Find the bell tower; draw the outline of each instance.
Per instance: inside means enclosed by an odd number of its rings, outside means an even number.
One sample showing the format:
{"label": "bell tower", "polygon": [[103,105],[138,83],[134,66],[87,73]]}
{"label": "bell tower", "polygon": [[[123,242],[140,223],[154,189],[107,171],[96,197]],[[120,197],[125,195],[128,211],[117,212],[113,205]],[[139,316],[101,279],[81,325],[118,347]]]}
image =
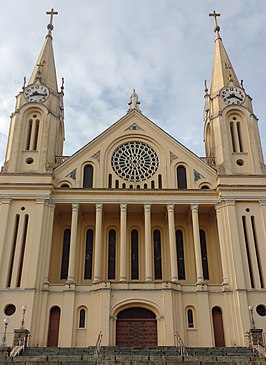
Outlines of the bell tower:
{"label": "bell tower", "polygon": [[21,92],[17,95],[15,111],[12,113],[6,154],[3,172],[12,173],[47,173],[51,172],[55,164],[55,156],[62,156],[64,136],[63,89],[63,83],[60,91],[58,91],[55,62],[52,42],[53,16],[59,14],[52,9],[47,13],[50,17],[50,21],[47,27],[48,31],[45,39],[44,44],[27,85],[25,81]]}
{"label": "bell tower", "polygon": [[214,58],[210,91],[205,86],[205,117],[204,136],[206,156],[214,159],[216,168],[220,174],[233,175],[262,174],[264,169],[264,163],[258,127],[258,120],[253,112],[252,99],[246,92],[243,86],[243,82],[239,83],[238,79],[223,44],[220,34],[220,28],[217,23],[217,17],[221,15],[214,11],[210,16],[214,17],[215,29],[214,27],[215,38]]}

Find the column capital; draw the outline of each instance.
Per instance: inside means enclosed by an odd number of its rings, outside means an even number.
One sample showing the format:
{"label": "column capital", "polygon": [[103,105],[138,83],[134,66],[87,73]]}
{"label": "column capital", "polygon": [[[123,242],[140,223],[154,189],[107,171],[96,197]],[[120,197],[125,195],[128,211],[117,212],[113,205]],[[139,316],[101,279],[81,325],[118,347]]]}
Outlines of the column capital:
{"label": "column capital", "polygon": [[151,209],[151,205],[149,204],[144,204],[144,210],[146,211],[150,211]]}
{"label": "column capital", "polygon": [[10,204],[12,200],[11,198],[1,198],[0,203],[3,204]]}
{"label": "column capital", "polygon": [[173,204],[169,204],[168,203],[167,208],[168,213],[170,211],[174,211],[175,205]]}
{"label": "column capital", "polygon": [[79,208],[79,203],[72,203],[72,210],[78,210]]}
{"label": "column capital", "polygon": [[44,204],[42,205],[46,204],[47,199],[45,198],[36,198],[35,201],[36,204]]}
{"label": "column capital", "polygon": [[196,204],[191,204],[191,211],[193,212],[194,211],[198,211],[199,206]]}
{"label": "column capital", "polygon": [[103,204],[101,203],[96,203],[96,211],[102,211],[103,207]]}
{"label": "column capital", "polygon": [[123,210],[127,210],[127,204],[126,203],[122,203],[121,205],[120,203],[120,210],[122,211]]}

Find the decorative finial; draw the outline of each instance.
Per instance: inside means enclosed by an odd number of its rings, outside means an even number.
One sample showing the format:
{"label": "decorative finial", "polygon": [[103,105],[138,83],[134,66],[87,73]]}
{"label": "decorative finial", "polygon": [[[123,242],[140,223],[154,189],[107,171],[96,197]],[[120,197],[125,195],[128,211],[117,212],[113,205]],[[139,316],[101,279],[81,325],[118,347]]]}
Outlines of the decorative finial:
{"label": "decorative finial", "polygon": [[206,97],[208,94],[209,96],[208,92],[207,79],[206,81],[205,79],[204,84],[205,89],[204,89]]}
{"label": "decorative finial", "polygon": [[133,89],[133,91],[130,97],[130,102],[127,104],[130,106],[129,111],[134,109],[140,111],[139,107],[137,106],[141,103],[138,100],[138,96],[135,91],[135,89]]}
{"label": "decorative finial", "polygon": [[217,17],[221,15],[220,13],[216,13],[215,9],[213,12],[214,13],[209,13],[209,16],[213,16],[214,18],[214,22],[215,28],[214,26],[214,31],[216,34],[217,38],[220,38],[219,32],[220,30],[220,28],[217,22]]}
{"label": "decorative finial", "polygon": [[26,86],[26,77],[24,77],[23,82],[22,90],[24,90]]}
{"label": "decorative finial", "polygon": [[242,79],[240,84],[242,89],[245,91],[244,85],[244,81]]}
{"label": "decorative finial", "polygon": [[48,32],[47,36],[51,36],[51,33],[54,28],[53,23],[52,25],[53,21],[53,17],[54,15],[58,15],[58,12],[54,11],[53,7],[51,10],[51,11],[46,12],[47,15],[50,15],[50,21],[48,25],[47,26]]}
{"label": "decorative finial", "polygon": [[63,94],[64,90],[64,78],[62,77],[61,91]]}

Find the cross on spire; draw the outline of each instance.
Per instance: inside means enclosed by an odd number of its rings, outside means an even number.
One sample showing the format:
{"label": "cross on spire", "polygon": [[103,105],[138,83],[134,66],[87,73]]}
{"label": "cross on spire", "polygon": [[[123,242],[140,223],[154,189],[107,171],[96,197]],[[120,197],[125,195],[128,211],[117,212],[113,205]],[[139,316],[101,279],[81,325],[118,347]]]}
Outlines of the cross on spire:
{"label": "cross on spire", "polygon": [[50,21],[48,25],[47,26],[48,31],[48,35],[51,35],[51,32],[53,29],[54,28],[52,22],[53,24],[53,17],[54,15],[58,15],[58,12],[54,11],[53,7],[51,10],[51,11],[46,12],[47,15],[50,15]]}
{"label": "cross on spire", "polygon": [[221,15],[220,13],[216,13],[215,9],[213,12],[214,13],[209,13],[209,17],[210,16],[214,17],[214,26],[215,24],[214,32],[216,32],[219,37],[219,35],[220,28],[217,22],[217,17]]}

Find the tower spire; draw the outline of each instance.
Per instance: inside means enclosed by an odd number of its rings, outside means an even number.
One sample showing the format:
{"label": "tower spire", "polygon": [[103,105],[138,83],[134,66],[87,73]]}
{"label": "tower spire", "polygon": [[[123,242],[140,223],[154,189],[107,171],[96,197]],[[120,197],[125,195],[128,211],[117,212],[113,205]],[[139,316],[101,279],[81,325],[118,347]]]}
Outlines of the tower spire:
{"label": "tower spire", "polygon": [[220,27],[217,21],[217,17],[221,15],[214,10],[213,12],[208,15],[214,17],[214,31],[216,35],[215,39],[214,58],[212,73],[212,79],[211,83],[210,92],[211,96],[213,96],[223,88],[229,84],[231,84],[239,87],[240,86],[239,82],[232,65],[223,44],[222,39],[220,36]]}
{"label": "tower spire", "polygon": [[47,26],[48,32],[45,38],[45,41],[34,68],[31,76],[28,83],[29,85],[34,83],[38,81],[47,86],[50,90],[58,92],[58,91],[55,62],[53,50],[52,40],[53,20],[54,15],[58,14],[52,7],[51,11],[45,13],[50,16],[49,24]]}

